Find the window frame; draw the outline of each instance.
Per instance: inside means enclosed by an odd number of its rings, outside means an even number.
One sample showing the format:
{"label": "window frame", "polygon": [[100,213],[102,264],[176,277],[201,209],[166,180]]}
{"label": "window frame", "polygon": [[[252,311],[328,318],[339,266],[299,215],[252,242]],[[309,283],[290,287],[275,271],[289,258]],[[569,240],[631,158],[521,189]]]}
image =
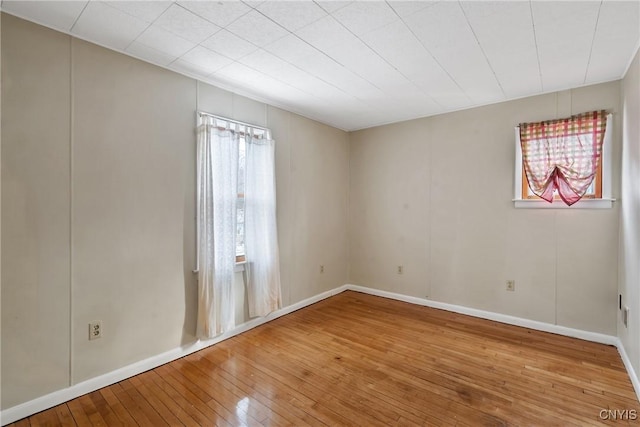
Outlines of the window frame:
{"label": "window frame", "polygon": [[595,193],[591,195],[587,195],[573,205],[568,207],[558,196],[554,196],[554,203],[549,203],[535,195],[528,195],[528,183],[522,159],[522,151],[520,139],[520,131],[519,126],[515,126],[515,163],[514,196],[513,200],[515,208],[570,209],[602,209],[611,208],[615,200],[612,196],[611,190],[612,178],[612,150],[613,116],[610,112],[607,116],[607,126],[605,132],[600,164],[599,164],[595,181]]}
{"label": "window frame", "polygon": [[[235,262],[238,264],[245,263],[246,261],[246,254],[243,246],[243,252],[241,253],[236,252]],[[244,200],[244,193],[238,193],[237,198],[237,203],[241,200],[245,201]],[[236,209],[236,213],[237,215],[238,208],[237,206]]]}
{"label": "window frame", "polygon": [[[243,138],[250,133],[262,133],[269,139],[272,131],[269,128],[217,115],[203,111],[196,111],[196,126],[200,126],[202,116],[206,116],[211,117],[225,125],[225,126],[215,124],[220,129],[227,129],[233,126],[235,131]],[[244,266],[247,262],[246,253],[240,254],[236,252],[235,260],[236,272],[243,271]],[[196,194],[196,230],[197,236],[201,235],[198,228],[199,220],[198,197]],[[196,249],[196,267],[192,272],[197,274],[199,270],[198,254]],[[237,200],[244,199],[244,192],[237,191]],[[196,248],[199,244],[197,237],[196,242]],[[240,161],[237,166],[240,168]],[[245,160],[246,163],[246,155]]]}
{"label": "window frame", "polygon": [[[239,144],[244,145],[245,155],[243,156],[238,155],[238,171],[242,170],[246,170],[246,148],[245,131],[240,132]],[[240,201],[243,201],[242,205],[244,206],[245,199],[244,188],[238,188],[236,203],[236,214],[237,216],[240,209]],[[238,253],[236,249],[236,255],[235,260],[236,264],[241,264],[246,263],[246,250],[243,244],[242,250],[243,249],[242,253]],[[245,163],[243,168],[241,167],[241,163],[243,160],[243,158]],[[243,231],[242,236],[244,242],[244,221],[243,224]],[[240,178],[238,175],[238,183],[240,182]],[[236,224],[236,229],[237,231],[238,224]]]}

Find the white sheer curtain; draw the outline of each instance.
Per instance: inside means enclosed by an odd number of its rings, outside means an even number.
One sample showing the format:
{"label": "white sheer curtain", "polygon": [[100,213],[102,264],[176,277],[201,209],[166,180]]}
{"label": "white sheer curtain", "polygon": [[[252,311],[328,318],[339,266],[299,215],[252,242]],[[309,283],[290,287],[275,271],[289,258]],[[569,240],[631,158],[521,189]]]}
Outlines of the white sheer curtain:
{"label": "white sheer curtain", "polygon": [[201,338],[210,338],[235,327],[235,317],[233,288],[236,248],[237,196],[239,139],[236,133],[229,130],[220,130],[215,126],[213,117],[201,116],[198,131],[197,166],[198,226],[198,303],[197,336]]}
{"label": "white sheer curtain", "polygon": [[247,276],[247,291],[250,317],[264,316],[275,310],[281,306],[281,294],[276,215],[275,168],[275,142],[266,136],[260,137],[248,135],[245,137],[246,145],[245,190],[245,250],[247,262],[246,268]]}

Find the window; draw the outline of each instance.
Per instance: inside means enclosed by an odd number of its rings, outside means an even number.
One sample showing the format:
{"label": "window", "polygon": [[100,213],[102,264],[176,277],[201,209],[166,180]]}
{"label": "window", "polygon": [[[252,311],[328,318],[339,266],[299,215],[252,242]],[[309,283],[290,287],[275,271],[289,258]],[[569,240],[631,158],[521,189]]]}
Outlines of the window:
{"label": "window", "polygon": [[[602,161],[599,162],[595,177],[585,193],[582,197],[582,199],[602,199]],[[522,166],[522,177],[521,182],[522,190],[522,198],[525,199],[542,201],[543,199],[533,193],[529,185],[524,166]],[[560,201],[561,199],[556,189],[554,192],[554,201]]]}
{"label": "window", "polygon": [[210,338],[229,330],[235,325],[234,285],[236,267],[238,262],[244,262],[245,278],[249,316],[254,317],[267,315],[281,306],[281,298],[277,231],[275,177],[275,141],[271,139],[269,130],[199,111],[197,128],[196,205],[196,268],[194,272],[198,274],[198,311],[197,336],[203,338]]}
{"label": "window", "polygon": [[244,196],[245,182],[246,156],[246,141],[244,135],[240,135],[239,142],[239,149],[238,180],[237,207],[236,241],[236,263],[241,263],[246,261],[245,250],[245,200]]}
{"label": "window", "polygon": [[251,127],[247,125],[239,125],[233,126],[235,122],[230,122],[220,119],[216,119],[215,124],[221,129],[232,127],[236,130],[238,145],[238,170],[237,179],[236,224],[236,263],[241,263],[246,262],[245,243],[245,192],[246,170],[246,135],[250,132],[257,138],[266,137],[266,130]]}
{"label": "window", "polygon": [[[612,206],[611,189],[611,151],[612,115],[601,110],[573,116],[569,118],[535,123],[524,123],[515,128],[515,195],[514,200],[516,208],[565,208],[572,206],[579,208],[608,208]],[[526,151],[523,159],[523,146]],[[531,186],[530,179],[535,180]]]}

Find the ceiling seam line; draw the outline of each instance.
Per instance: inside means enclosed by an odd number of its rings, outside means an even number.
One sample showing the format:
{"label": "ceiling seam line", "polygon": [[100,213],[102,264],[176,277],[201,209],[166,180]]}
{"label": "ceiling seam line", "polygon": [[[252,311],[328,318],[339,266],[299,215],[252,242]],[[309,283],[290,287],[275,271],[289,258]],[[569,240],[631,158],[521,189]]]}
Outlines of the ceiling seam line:
{"label": "ceiling seam line", "polygon": [[440,68],[451,80],[458,88],[464,96],[469,102],[473,103],[473,102],[466,92],[460,85],[457,81],[433,54],[416,34],[410,26],[406,22],[403,18],[398,15],[401,21],[407,28],[413,36],[420,44],[427,53]]}
{"label": "ceiling seam line", "polygon": [[603,4],[603,0],[601,0],[599,6],[595,24],[592,38],[591,42],[590,49],[584,76],[583,83],[584,84],[586,84],[588,74],[593,52],[593,49],[596,37],[601,9]]}
{"label": "ceiling seam line", "polygon": [[[395,67],[390,63],[386,62],[395,69],[406,79],[415,87],[422,93],[429,97],[435,104],[444,109],[447,107],[443,105],[434,98],[422,88],[409,79],[404,73]],[[399,14],[387,0],[384,1],[392,11],[397,17],[400,22],[410,31],[413,36],[417,39],[411,30]],[[360,40],[385,61],[387,60],[363,40],[358,37]],[[433,58],[433,55],[420,43],[428,54]],[[434,6],[432,5],[428,5],[421,10]],[[441,65],[438,63],[439,67]],[[419,40],[416,41],[420,42]]]}
{"label": "ceiling seam line", "polygon": [[473,27],[460,1],[457,2],[473,35],[479,48],[497,83],[505,99],[507,98],[506,93],[495,71],[492,66],[486,53],[483,48]]}
{"label": "ceiling seam line", "polygon": [[532,0],[529,0],[529,5],[531,21],[534,40],[536,52],[536,56],[538,68],[538,76],[539,74],[541,92],[544,93],[544,86],[540,61],[540,57],[536,30],[532,4]]}
{"label": "ceiling seam line", "polygon": [[[149,23],[133,40],[131,40],[123,50],[126,51],[132,44],[138,40],[140,36],[146,32],[172,5],[178,3],[172,3],[164,9],[155,19],[149,22],[142,18],[131,14],[123,10],[114,7],[107,4],[106,5],[118,10],[118,11],[134,18]],[[150,46],[146,46],[150,48]]]}
{"label": "ceiling seam line", "polygon": [[71,33],[76,25],[78,21],[88,6],[90,2],[88,0],[78,15],[75,19],[73,23],[69,29],[69,33]]}
{"label": "ceiling seam line", "polygon": [[[348,72],[361,79],[371,84],[378,89],[382,91],[382,90],[361,76],[349,69],[329,55],[306,41],[299,36],[295,32],[291,31],[282,25],[272,19],[266,15],[261,11],[255,8],[252,9],[284,30],[290,35],[295,37],[309,46],[335,63],[340,66]],[[336,88],[360,101],[364,101],[355,96],[348,93],[337,87]],[[268,44],[270,44],[287,36],[283,36],[275,40]],[[307,26],[322,19],[320,18],[308,24]],[[325,11],[327,15],[333,18],[332,14]],[[258,48],[266,51],[262,46]],[[289,62],[281,58],[279,58],[288,63]]]}
{"label": "ceiling seam line", "polygon": [[[397,72],[409,83],[416,89],[425,95],[440,107],[445,107],[437,102],[433,97],[418,86],[401,71],[387,60],[386,58],[379,53],[357,34],[352,31],[338,19],[334,17],[331,13],[328,14],[341,26],[358,40],[361,42],[379,58]],[[369,83],[385,94],[387,92],[375,84],[364,77],[348,69],[345,65],[340,63],[336,60],[337,63]],[[385,3],[394,13],[399,18],[399,16],[386,0]],[[383,25],[381,28],[387,25]],[[401,22],[405,23],[400,19]]]}

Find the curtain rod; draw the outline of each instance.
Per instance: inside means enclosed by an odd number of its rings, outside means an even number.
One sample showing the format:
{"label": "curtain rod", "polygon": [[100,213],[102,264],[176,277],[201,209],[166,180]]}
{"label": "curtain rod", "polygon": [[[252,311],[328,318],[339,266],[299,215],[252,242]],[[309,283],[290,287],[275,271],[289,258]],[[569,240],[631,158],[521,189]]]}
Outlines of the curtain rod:
{"label": "curtain rod", "polygon": [[216,115],[209,113],[201,111],[197,111],[200,116],[207,116],[211,117],[225,121],[230,122],[241,125],[265,131],[266,132],[270,132],[270,129],[245,122],[240,121],[222,116]]}

